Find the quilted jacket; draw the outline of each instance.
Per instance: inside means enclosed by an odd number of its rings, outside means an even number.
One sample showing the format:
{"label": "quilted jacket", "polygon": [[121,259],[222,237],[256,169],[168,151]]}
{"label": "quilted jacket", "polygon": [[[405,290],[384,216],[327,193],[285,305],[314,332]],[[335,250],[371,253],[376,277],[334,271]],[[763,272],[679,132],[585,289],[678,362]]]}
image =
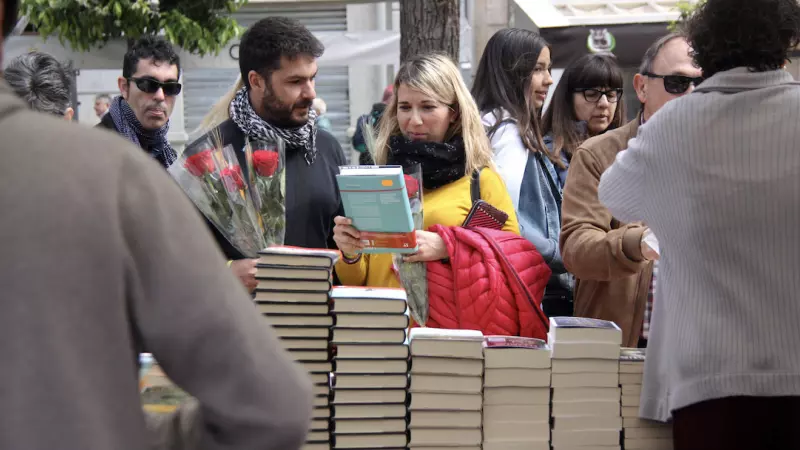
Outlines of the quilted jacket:
{"label": "quilted jacket", "polygon": [[482,331],[485,335],[505,335],[531,337],[547,340],[548,320],[541,308],[542,297],[551,271],[534,246],[527,240],[512,233],[481,228],[446,227],[437,224],[429,230],[441,235],[447,245],[450,263],[432,262],[427,264],[429,307],[429,317],[426,326],[449,329],[473,329]]}

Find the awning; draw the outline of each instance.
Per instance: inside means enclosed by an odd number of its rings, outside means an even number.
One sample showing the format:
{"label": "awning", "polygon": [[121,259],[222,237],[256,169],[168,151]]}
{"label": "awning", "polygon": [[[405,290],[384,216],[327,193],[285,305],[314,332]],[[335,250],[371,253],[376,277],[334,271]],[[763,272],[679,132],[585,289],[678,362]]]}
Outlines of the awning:
{"label": "awning", "polygon": [[532,21],[541,35],[552,45],[552,56],[554,67],[563,68],[575,59],[587,53],[610,52],[616,55],[621,65],[627,67],[638,66],[643,55],[647,48],[660,37],[668,33],[668,24],[679,18],[678,4],[681,0],[643,0],[639,1],[621,0],[515,0],[517,5]]}
{"label": "awning", "polygon": [[637,23],[668,23],[675,20],[679,17],[678,6],[682,1],[695,4],[698,0],[642,0],[638,1],[624,0],[514,0],[520,9],[526,13],[538,28],[546,28],[572,26],[582,26],[613,25]]}

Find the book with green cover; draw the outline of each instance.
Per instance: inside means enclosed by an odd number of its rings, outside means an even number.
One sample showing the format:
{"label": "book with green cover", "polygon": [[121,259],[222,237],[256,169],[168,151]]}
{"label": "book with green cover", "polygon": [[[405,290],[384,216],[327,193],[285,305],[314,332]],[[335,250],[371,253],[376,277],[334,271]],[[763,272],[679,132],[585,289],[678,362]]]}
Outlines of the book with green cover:
{"label": "book with green cover", "polygon": [[418,250],[414,225],[404,173],[401,166],[341,166],[337,180],[346,216],[353,221],[353,226],[360,231],[365,253],[413,253]]}

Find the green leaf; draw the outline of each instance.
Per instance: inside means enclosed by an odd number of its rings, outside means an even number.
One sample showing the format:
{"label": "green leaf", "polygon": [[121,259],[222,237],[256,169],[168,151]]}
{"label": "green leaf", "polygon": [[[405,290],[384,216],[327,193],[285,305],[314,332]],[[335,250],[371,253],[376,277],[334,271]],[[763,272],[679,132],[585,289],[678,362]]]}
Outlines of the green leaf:
{"label": "green leaf", "polygon": [[64,45],[68,44],[78,50],[88,50],[102,46],[110,40],[123,37],[136,38],[144,34],[163,32],[166,38],[174,44],[201,55],[220,52],[230,40],[241,34],[242,28],[228,15],[245,4],[247,0],[160,0],[158,9],[152,8],[150,0],[21,0],[20,10],[30,18],[31,23],[44,39],[49,36],[57,37]]}

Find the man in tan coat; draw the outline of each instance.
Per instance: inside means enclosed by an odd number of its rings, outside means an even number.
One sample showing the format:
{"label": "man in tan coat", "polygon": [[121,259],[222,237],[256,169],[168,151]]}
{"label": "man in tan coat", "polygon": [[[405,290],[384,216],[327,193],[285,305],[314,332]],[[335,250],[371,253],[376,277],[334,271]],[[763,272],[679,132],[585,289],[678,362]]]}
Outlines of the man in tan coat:
{"label": "man in tan coat", "polygon": [[617,153],[627,148],[628,141],[636,136],[638,128],[667,102],[690,92],[700,81],[700,70],[693,65],[688,44],[682,36],[672,34],[661,38],[649,48],[634,79],[634,86],[642,107],[640,115],[625,126],[585,141],[576,151],[571,161],[569,173],[563,195],[560,247],[565,266],[576,278],[574,297],[575,315],[614,321],[623,331],[623,345],[629,347],[646,346],[647,332],[646,313],[652,305],[652,291],[654,287],[654,262],[659,256],[643,240],[649,229],[642,223],[619,223],[599,201],[597,192],[601,175],[614,161]]}
{"label": "man in tan coat", "polygon": [[[0,289],[0,418],[0,449],[169,450],[295,450],[302,446],[311,416],[311,387],[309,378],[293,363],[229,269],[193,205],[164,170],[144,152],[114,134],[81,127],[50,115],[33,112],[0,80]],[[147,348],[174,382],[196,398],[192,408],[180,408],[177,415],[146,419],[142,412],[137,379],[138,354]],[[6,37],[17,16],[14,4],[0,0],[0,22]]]}

